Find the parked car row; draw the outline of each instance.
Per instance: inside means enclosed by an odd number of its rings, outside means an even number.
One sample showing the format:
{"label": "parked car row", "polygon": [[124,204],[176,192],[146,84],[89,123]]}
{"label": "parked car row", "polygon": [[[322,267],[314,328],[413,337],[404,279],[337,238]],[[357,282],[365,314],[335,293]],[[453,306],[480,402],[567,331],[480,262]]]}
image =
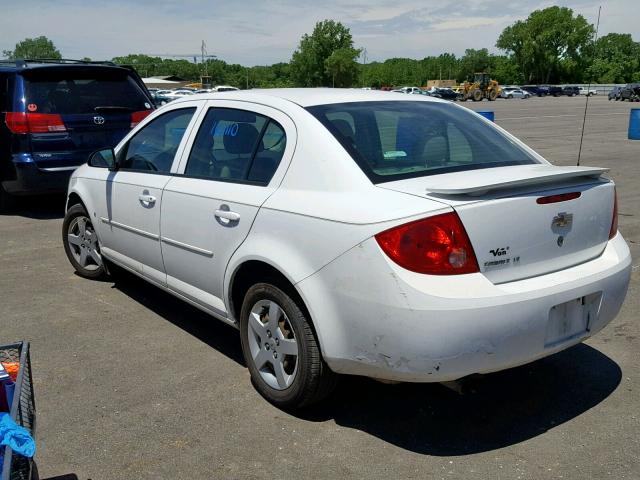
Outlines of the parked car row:
{"label": "parked car row", "polygon": [[609,100],[622,101],[627,100],[631,102],[640,102],[640,83],[627,84],[625,87],[616,86],[609,92],[608,97]]}
{"label": "parked car row", "polygon": [[568,96],[570,97],[582,95],[587,96],[597,95],[598,93],[596,89],[574,86],[563,86],[565,87],[546,85],[525,85],[518,88],[520,88],[528,92],[533,96],[543,97],[544,96],[552,96],[556,97],[563,96]]}
{"label": "parked car row", "polygon": [[399,93],[424,95],[447,100],[455,101],[460,99],[461,95],[450,88],[444,88],[432,87],[428,89],[424,89],[419,87],[411,87],[407,86],[396,89],[390,91],[392,92]]}
{"label": "parked car row", "polygon": [[[514,98],[527,99],[533,96],[543,97],[544,96],[555,96],[553,97],[566,96],[571,97],[580,95],[587,96],[598,95],[597,89],[574,86],[567,86],[531,85],[519,86],[511,85],[501,87],[501,92],[498,97],[505,99],[510,99]],[[444,98],[448,100],[459,100],[461,96],[460,92],[456,91],[456,87],[452,88],[441,88],[433,87],[426,89],[415,87],[407,86],[391,90],[392,92],[410,94],[420,94],[432,96],[438,98]]]}
{"label": "parked car row", "polygon": [[191,95],[205,93],[217,92],[234,91],[239,89],[235,87],[226,85],[221,85],[212,88],[204,89],[199,89],[184,87],[169,90],[165,89],[149,89],[156,106],[161,106],[179,98]]}

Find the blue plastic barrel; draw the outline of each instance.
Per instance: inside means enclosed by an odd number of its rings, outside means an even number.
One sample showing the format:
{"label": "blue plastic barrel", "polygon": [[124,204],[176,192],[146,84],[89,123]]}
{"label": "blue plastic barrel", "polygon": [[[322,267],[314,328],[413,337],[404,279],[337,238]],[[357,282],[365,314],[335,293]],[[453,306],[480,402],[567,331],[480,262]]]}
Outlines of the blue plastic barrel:
{"label": "blue plastic barrel", "polygon": [[629,126],[628,131],[628,139],[633,140],[640,140],[640,108],[632,108],[630,112]]}
{"label": "blue plastic barrel", "polygon": [[478,111],[475,113],[477,113],[482,116],[493,122],[495,121],[495,115],[493,111]]}

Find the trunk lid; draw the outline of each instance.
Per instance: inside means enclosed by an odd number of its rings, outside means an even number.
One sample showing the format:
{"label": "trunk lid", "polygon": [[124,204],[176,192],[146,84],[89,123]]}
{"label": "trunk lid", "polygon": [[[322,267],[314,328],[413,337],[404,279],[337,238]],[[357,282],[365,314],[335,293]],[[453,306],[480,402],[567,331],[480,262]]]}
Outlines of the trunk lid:
{"label": "trunk lid", "polygon": [[481,272],[493,283],[503,283],[553,272],[585,262],[599,256],[606,246],[611,226],[615,195],[613,182],[599,176],[605,169],[582,167],[556,167],[549,165],[523,165],[478,170],[429,176],[379,184],[379,187],[407,194],[430,198],[451,206],[458,214],[468,234],[476,255]]}

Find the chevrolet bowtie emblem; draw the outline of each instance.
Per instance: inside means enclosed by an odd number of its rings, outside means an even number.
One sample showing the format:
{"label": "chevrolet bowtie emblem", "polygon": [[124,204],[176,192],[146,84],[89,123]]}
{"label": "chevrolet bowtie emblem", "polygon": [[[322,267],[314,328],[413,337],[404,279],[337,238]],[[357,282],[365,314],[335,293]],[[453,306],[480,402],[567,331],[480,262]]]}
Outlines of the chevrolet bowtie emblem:
{"label": "chevrolet bowtie emblem", "polygon": [[552,225],[559,228],[567,227],[571,226],[573,218],[573,214],[571,214],[564,212],[562,212],[553,218]]}

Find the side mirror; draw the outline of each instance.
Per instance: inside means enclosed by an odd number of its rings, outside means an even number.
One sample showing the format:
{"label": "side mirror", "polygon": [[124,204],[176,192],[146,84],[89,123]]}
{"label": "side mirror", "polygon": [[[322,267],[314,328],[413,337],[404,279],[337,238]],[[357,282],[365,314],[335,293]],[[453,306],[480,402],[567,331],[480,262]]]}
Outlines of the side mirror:
{"label": "side mirror", "polygon": [[115,153],[112,147],[108,149],[104,149],[93,152],[89,157],[87,164],[92,167],[107,168],[110,170],[117,170],[117,163]]}

